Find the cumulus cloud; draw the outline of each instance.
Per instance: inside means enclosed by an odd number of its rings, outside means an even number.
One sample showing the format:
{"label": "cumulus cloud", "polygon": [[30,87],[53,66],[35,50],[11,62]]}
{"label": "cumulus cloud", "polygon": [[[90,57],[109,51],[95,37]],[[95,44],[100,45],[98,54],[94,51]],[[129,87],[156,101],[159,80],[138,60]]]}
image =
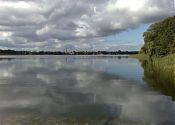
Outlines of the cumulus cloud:
{"label": "cumulus cloud", "polygon": [[[8,44],[16,44],[16,48],[33,48],[40,49],[44,46],[48,49],[57,49],[61,48],[70,44],[75,47],[70,48],[80,48],[86,44],[89,44],[86,46],[91,46],[93,41],[99,40],[100,41],[104,40],[104,38],[114,34],[119,33],[126,30],[131,29],[143,24],[158,21],[174,14],[174,0],[98,0],[94,1],[90,0],[78,0],[74,1],[70,0],[37,0],[24,0],[26,1],[18,0],[0,0],[0,39],[4,41]],[[1,47],[7,47],[5,44],[4,46]],[[80,47],[76,47],[77,44]],[[32,44],[33,47],[29,46]]]}

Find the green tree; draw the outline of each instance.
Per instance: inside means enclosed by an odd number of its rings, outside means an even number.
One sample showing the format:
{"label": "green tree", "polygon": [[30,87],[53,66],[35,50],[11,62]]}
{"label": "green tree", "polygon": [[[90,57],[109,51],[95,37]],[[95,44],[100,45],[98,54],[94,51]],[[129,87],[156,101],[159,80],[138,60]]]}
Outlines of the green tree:
{"label": "green tree", "polygon": [[163,56],[169,54],[175,53],[175,15],[174,17],[170,17],[158,23],[152,24],[147,31],[143,33],[144,41],[145,43],[140,52],[143,53],[148,54],[150,57],[155,56]]}

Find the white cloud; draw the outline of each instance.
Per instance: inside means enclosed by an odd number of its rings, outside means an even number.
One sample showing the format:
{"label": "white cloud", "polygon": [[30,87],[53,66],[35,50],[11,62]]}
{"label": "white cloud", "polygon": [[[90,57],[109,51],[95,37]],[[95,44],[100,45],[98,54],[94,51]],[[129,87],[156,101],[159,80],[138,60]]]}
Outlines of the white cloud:
{"label": "white cloud", "polygon": [[50,31],[50,27],[46,25],[47,26],[45,26],[41,29],[37,30],[36,33],[38,35],[43,35],[49,32]]}
{"label": "white cloud", "polygon": [[141,1],[135,0],[116,0],[118,1],[114,0],[109,6],[110,8],[109,9],[113,8],[124,9],[128,9],[132,11],[138,11],[139,9],[143,8],[146,3],[148,0],[139,0]]}
{"label": "white cloud", "polygon": [[6,7],[19,9],[18,8],[28,9],[31,8],[31,5],[28,3],[24,1],[11,2],[5,1],[0,1],[0,7]]}
{"label": "white cloud", "polygon": [[7,32],[1,31],[0,33],[0,37],[3,38],[7,38],[11,36],[12,34],[12,32]]}

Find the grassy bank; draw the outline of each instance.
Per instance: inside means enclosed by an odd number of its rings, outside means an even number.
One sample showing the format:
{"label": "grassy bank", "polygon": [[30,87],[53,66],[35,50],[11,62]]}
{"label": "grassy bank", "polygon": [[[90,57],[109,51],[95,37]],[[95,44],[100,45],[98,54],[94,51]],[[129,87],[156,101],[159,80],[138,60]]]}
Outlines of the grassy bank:
{"label": "grassy bank", "polygon": [[146,55],[143,55],[139,54],[137,55],[133,55],[129,57],[140,59],[139,60],[142,64],[143,69],[144,67],[144,81],[152,87],[157,90],[162,92],[164,94],[172,97],[173,100],[175,100],[175,65],[175,54],[173,55],[169,55],[164,57],[158,58],[155,57],[151,59]]}
{"label": "grassy bank", "polygon": [[129,57],[134,58],[141,60],[148,60],[149,58],[149,56],[145,54],[132,54],[134,55],[130,55]]}
{"label": "grassy bank", "polygon": [[141,61],[147,60],[148,61],[152,61],[153,65],[157,67],[158,68],[164,68],[168,70],[170,69],[174,69],[175,71],[175,54],[170,55],[163,57],[153,57],[151,60],[148,55],[142,54],[134,54],[136,55],[131,55],[128,57],[139,59]]}

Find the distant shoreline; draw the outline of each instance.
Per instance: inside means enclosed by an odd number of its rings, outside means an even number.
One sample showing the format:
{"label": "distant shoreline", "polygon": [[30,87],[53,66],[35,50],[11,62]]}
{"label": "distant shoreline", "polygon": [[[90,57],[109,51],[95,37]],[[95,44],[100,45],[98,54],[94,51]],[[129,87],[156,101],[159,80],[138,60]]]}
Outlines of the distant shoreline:
{"label": "distant shoreline", "polygon": [[114,51],[71,51],[67,52],[66,50],[66,52],[58,51],[24,51],[8,50],[0,50],[0,56],[4,56],[9,55],[13,56],[14,55],[103,55],[101,56],[106,55],[129,55],[138,54],[138,51],[120,51],[122,50]]}

